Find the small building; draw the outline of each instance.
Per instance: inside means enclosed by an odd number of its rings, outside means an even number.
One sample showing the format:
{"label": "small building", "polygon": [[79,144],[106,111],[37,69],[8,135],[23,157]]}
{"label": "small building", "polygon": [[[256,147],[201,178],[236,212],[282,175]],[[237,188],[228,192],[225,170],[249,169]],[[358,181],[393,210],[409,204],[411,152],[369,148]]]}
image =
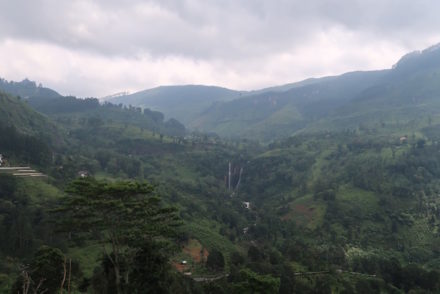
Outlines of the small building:
{"label": "small building", "polygon": [[3,162],[3,156],[4,155],[0,154],[0,166],[2,166]]}
{"label": "small building", "polygon": [[249,209],[250,209],[250,202],[242,202],[242,203],[244,207],[244,208]]}
{"label": "small building", "polygon": [[399,137],[401,138],[399,139],[401,144],[406,143],[408,139],[407,136],[401,136],[403,137]]}
{"label": "small building", "polygon": [[186,260],[182,260],[181,263],[182,265],[186,265],[187,263],[187,261]]}
{"label": "small building", "polygon": [[89,176],[89,175],[88,171],[80,171],[79,170],[78,175],[80,178],[85,178]]}

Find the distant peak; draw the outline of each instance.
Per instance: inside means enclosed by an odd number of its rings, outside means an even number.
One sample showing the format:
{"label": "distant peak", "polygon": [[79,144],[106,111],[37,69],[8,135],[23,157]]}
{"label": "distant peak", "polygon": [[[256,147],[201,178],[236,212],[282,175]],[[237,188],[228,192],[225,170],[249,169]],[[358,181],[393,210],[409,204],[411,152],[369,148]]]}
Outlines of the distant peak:
{"label": "distant peak", "polygon": [[437,44],[427,48],[426,49],[421,52],[423,53],[427,53],[434,52],[440,49],[440,43]]}
{"label": "distant peak", "polygon": [[120,92],[108,95],[100,98],[99,100],[107,100],[118,97],[126,96],[130,94],[130,92],[128,91],[123,91],[121,92]]}
{"label": "distant peak", "polygon": [[414,51],[405,55],[394,65],[393,64],[393,69],[410,66],[414,66],[417,64],[421,65],[424,64],[424,66],[430,65],[439,64],[438,59],[438,53],[440,53],[440,43],[429,47],[423,50]]}
{"label": "distant peak", "polygon": [[420,55],[421,55],[422,51],[417,50],[406,54],[400,58],[398,62],[392,66],[393,69],[398,67],[407,61],[415,58]]}

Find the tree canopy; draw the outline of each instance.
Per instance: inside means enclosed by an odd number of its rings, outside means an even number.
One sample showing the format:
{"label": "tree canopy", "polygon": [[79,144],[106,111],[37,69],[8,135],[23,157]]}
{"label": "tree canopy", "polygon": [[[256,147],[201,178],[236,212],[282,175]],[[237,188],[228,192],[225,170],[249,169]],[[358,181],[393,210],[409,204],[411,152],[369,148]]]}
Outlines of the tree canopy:
{"label": "tree canopy", "polygon": [[155,194],[153,186],[145,182],[123,181],[110,182],[96,180],[91,178],[77,180],[71,183],[67,190],[67,194],[63,199],[59,207],[55,212],[62,213],[64,217],[60,222],[60,227],[63,231],[70,232],[73,236],[101,242],[105,257],[109,260],[114,271],[115,282],[118,293],[124,293],[129,284],[129,273],[125,265],[130,264],[136,255],[140,251],[148,244],[155,241],[163,241],[172,236],[175,229],[179,224],[175,208],[162,206],[160,197]]}

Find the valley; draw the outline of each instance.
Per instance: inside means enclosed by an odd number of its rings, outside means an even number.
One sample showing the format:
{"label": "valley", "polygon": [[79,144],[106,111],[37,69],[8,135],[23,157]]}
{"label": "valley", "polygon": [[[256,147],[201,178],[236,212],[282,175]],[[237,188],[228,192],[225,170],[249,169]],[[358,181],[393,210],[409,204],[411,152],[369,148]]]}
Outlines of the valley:
{"label": "valley", "polygon": [[392,69],[364,72],[355,72],[253,91],[235,91],[220,87],[192,86],[161,87],[103,101],[65,96],[28,80],[20,82],[0,81],[0,152],[3,156],[2,168],[24,166],[45,175],[41,178],[19,177],[0,172],[0,253],[0,292],[17,293],[25,284],[37,292],[40,281],[52,294],[61,291],[72,293],[437,293],[440,286],[440,49],[431,48],[402,58]]}

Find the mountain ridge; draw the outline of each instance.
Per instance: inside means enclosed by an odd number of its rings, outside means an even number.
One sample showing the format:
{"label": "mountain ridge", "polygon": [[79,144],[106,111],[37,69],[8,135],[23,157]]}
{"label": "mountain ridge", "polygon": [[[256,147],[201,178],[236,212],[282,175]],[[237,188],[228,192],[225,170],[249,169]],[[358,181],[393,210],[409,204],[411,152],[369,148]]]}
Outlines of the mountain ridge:
{"label": "mountain ridge", "polygon": [[[95,99],[55,98],[57,103],[41,104],[40,114],[29,107],[33,97],[25,99],[5,94],[5,100],[0,100],[0,122],[23,123],[31,135],[24,134],[0,136],[0,146],[9,159],[16,155],[17,163],[33,163],[48,175],[48,182],[0,177],[0,204],[2,212],[0,255],[12,258],[0,258],[0,271],[6,288],[21,286],[22,264],[43,244],[62,249],[78,270],[73,271],[72,289],[106,292],[113,290],[114,276],[108,275],[109,263],[101,258],[105,251],[95,233],[83,239],[84,235],[67,228],[66,233],[54,238],[49,214],[71,179],[90,176],[116,183],[123,179],[152,182],[167,205],[177,206],[183,223],[174,243],[177,252],[157,259],[177,278],[193,281],[177,271],[188,261],[192,276],[211,274],[219,270],[231,278],[205,282],[197,292],[188,289],[188,293],[211,293],[213,289],[227,293],[243,293],[256,291],[251,283],[261,284],[261,293],[269,292],[264,283],[274,285],[272,293],[330,293],[335,289],[341,293],[437,293],[440,288],[440,241],[439,237],[440,219],[440,148],[439,77],[436,66],[429,68],[412,63],[409,68],[405,65],[398,70],[348,73],[334,78],[315,81],[282,92],[270,91],[212,105],[202,126],[221,127],[224,132],[235,132],[239,140],[228,140],[202,133],[194,133],[189,136],[168,136],[151,129],[140,116],[163,123],[163,113],[99,102]],[[47,125],[39,126],[38,119],[56,124],[68,144],[58,149],[40,136],[40,129],[50,129]],[[124,259],[124,270],[132,276],[137,270],[151,269],[151,260],[159,250],[146,249],[150,252],[135,259]],[[61,274],[67,258],[60,253],[57,272]],[[263,145],[245,137],[268,139],[281,138]],[[45,275],[58,289],[62,278]],[[220,257],[219,268],[211,267],[212,255]],[[169,279],[151,274],[157,281],[167,283]],[[179,282],[175,289],[185,289]],[[138,277],[144,282],[146,273]],[[145,289],[138,285],[132,289]]]}
{"label": "mountain ridge", "polygon": [[[196,85],[183,85],[161,86],[127,95],[120,95],[109,100],[114,103],[120,103],[133,107],[147,108],[163,112],[166,118],[175,118],[193,130],[219,134],[225,137],[242,137],[269,141],[294,134],[301,130],[307,131],[314,129],[318,125],[330,128],[342,128],[344,124],[332,122],[341,121],[351,111],[350,116],[359,116],[344,127],[355,128],[364,123],[371,123],[375,120],[374,116],[368,119],[361,113],[368,109],[375,109],[379,112],[389,103],[388,111],[394,111],[389,106],[400,107],[398,96],[406,97],[410,92],[415,97],[405,98],[408,103],[413,103],[409,100],[427,101],[427,96],[435,96],[440,90],[436,86],[436,76],[440,70],[440,44],[422,50],[403,55],[391,69],[368,71],[355,71],[333,76],[306,79],[302,81],[250,91],[238,91],[216,86]],[[3,81],[0,86],[21,86],[25,89],[16,89],[10,93],[29,97],[29,93],[35,96],[28,98],[30,105],[48,104],[53,97],[59,97],[55,91],[39,86],[27,80],[17,83]],[[48,92],[46,96],[40,95],[39,91]],[[399,94],[399,89],[407,89]],[[406,114],[396,112],[397,116]],[[436,102],[432,98],[430,103]],[[30,91],[33,86],[34,92]]]}

